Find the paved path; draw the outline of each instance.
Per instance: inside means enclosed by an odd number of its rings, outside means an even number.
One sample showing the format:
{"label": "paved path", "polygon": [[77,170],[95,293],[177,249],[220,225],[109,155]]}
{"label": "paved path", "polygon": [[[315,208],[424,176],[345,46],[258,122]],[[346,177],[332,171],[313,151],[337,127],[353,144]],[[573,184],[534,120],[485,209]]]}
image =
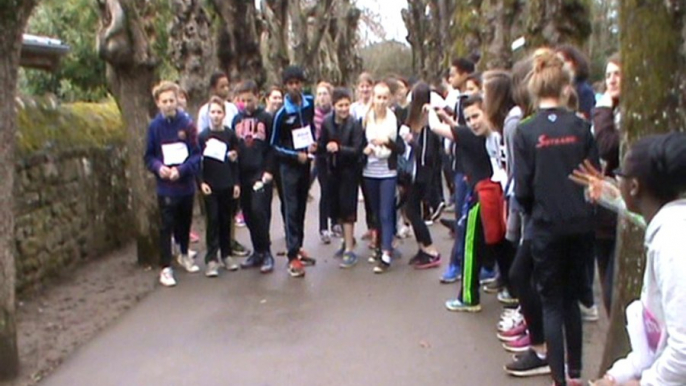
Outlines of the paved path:
{"label": "paved path", "polygon": [[[285,257],[278,258],[277,270],[272,275],[260,275],[258,271],[223,272],[218,279],[208,279],[201,275],[177,274],[179,285],[172,289],[158,289],[96,338],[79,350],[40,385],[47,386],[165,386],[200,385],[279,386],[372,385],[376,386],[465,385],[550,385],[547,377],[522,380],[507,377],[501,369],[510,356],[502,350],[494,335],[499,308],[493,296],[484,295],[484,312],[471,315],[451,313],[444,310],[443,301],[456,293],[456,285],[438,285],[439,270],[416,271],[407,266],[407,259],[415,250],[414,239],[406,240],[400,248],[405,257],[385,275],[374,275],[369,264],[362,261],[352,270],[340,270],[331,255],[336,246],[321,246],[317,234],[317,207],[313,201],[308,208],[306,248],[319,259],[317,267],[309,268],[305,280],[289,278],[285,271]],[[275,198],[273,229],[274,251],[284,248],[283,232]],[[432,232],[441,250],[446,254],[450,249],[450,241],[441,225],[434,225]],[[240,230],[238,239],[247,242],[247,231]]]}

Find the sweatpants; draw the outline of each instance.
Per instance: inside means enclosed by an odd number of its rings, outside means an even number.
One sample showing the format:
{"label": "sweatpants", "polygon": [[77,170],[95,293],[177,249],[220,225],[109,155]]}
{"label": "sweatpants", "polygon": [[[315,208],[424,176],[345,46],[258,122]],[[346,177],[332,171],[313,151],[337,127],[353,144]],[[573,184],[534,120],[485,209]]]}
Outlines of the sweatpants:
{"label": "sweatpants", "polygon": [[222,260],[231,255],[231,229],[234,223],[233,218],[235,213],[236,201],[233,197],[233,187],[226,189],[213,191],[212,194],[204,196],[206,211],[206,240],[207,252],[205,258],[205,262],[218,261],[217,254],[219,253]]}
{"label": "sweatpants", "polygon": [[318,157],[315,162],[316,164],[315,168],[316,176],[320,186],[319,215],[319,231],[321,232],[330,229],[330,202],[329,183],[330,173],[327,166],[326,157]]}
{"label": "sweatpants", "polygon": [[259,254],[269,252],[271,243],[270,238],[271,206],[273,194],[273,186],[270,182],[257,191],[252,189],[256,181],[260,180],[259,176],[252,178],[244,178],[242,175],[241,196],[240,200],[243,211],[244,219],[249,232],[254,251]]}
{"label": "sweatpants", "polygon": [[158,205],[161,219],[160,234],[160,249],[161,253],[160,260],[160,267],[165,268],[171,266],[172,256],[171,245],[172,239],[172,235],[176,233],[179,236],[177,241],[180,245],[181,254],[188,255],[189,237],[192,219],[194,194],[190,195],[176,197],[166,196],[158,196]]}
{"label": "sweatpants", "polygon": [[545,344],[542,309],[540,297],[534,286],[533,279],[534,262],[531,253],[531,240],[523,240],[517,249],[515,258],[509,272],[509,278],[511,285],[513,295],[518,298],[521,311],[526,321],[532,346]]}
{"label": "sweatpants", "polygon": [[431,235],[422,215],[421,204],[422,200],[426,195],[428,191],[432,190],[431,182],[427,183],[421,182],[415,182],[408,187],[407,198],[405,205],[405,213],[412,226],[417,242],[422,245],[427,246],[432,245],[432,240]]}
{"label": "sweatpants", "polygon": [[466,223],[464,237],[464,257],[462,269],[462,283],[458,299],[467,305],[476,305],[480,304],[480,282],[479,277],[481,268],[485,261],[486,248],[480,210],[480,204],[477,202],[470,204],[467,213]]}
{"label": "sweatpants", "polygon": [[567,359],[567,372],[570,378],[579,378],[582,370],[582,342],[583,336],[582,323],[579,306],[580,297],[585,289],[587,257],[593,253],[594,234],[553,235],[536,235],[531,242],[531,248],[534,264],[534,281],[542,304],[545,340],[547,345],[547,358],[555,383],[562,385],[566,385],[565,354]]}
{"label": "sweatpants", "polygon": [[310,167],[309,163],[305,164],[283,163],[279,169],[281,175],[280,178],[285,224],[287,252],[288,259],[291,261],[297,258],[304,241],[304,226],[309,187],[310,173]]}

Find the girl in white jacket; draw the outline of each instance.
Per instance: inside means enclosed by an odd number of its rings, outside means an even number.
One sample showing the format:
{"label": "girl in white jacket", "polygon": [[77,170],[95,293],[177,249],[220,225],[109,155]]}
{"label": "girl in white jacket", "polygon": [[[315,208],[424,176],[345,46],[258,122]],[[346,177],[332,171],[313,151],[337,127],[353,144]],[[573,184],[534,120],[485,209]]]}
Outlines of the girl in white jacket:
{"label": "girl in white jacket", "polygon": [[[630,305],[627,311],[628,330],[631,340],[632,352],[625,358],[618,360],[601,380],[594,382],[597,386],[620,385],[665,386],[686,385],[686,279],[686,257],[682,243],[686,228],[686,134],[680,133],[647,137],[637,142],[625,158],[623,168],[615,172],[619,181],[618,191],[614,189],[614,194],[620,193],[629,211],[641,214],[648,225],[645,236],[645,245],[647,249],[647,260],[640,300]],[[603,199],[612,194],[612,188],[599,189],[603,177],[593,171],[576,175],[591,185],[590,195],[597,199],[602,192]]]}

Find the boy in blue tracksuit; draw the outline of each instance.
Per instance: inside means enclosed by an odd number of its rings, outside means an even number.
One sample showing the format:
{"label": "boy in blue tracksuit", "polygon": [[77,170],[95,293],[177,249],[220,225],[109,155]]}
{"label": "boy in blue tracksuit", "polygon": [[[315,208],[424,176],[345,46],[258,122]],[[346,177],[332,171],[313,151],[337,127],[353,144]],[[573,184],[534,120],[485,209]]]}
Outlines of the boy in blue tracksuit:
{"label": "boy in blue tracksuit", "polygon": [[302,94],[302,85],[305,80],[303,70],[295,66],[290,66],[285,69],[282,77],[287,93],[284,99],[284,105],[276,114],[274,118],[270,142],[278,159],[278,170],[283,202],[287,249],[287,254],[289,262],[288,270],[291,277],[303,277],[305,273],[303,264],[314,264],[314,259],[309,258],[302,250],[304,235],[304,224],[310,177],[311,161],[316,150],[314,118],[314,97]]}
{"label": "boy in blue tracksuit", "polygon": [[174,286],[176,283],[171,266],[172,255],[171,250],[171,238],[175,228],[178,230],[181,253],[178,258],[180,264],[189,272],[198,272],[199,268],[188,255],[189,235],[192,218],[193,203],[196,186],[195,178],[199,168],[200,156],[195,126],[186,114],[180,114],[177,108],[178,86],[171,82],[163,81],[152,91],[160,112],[149,125],[144,160],[146,167],[156,176],[158,201],[161,218],[160,237],[161,263],[160,283],[165,286]]}

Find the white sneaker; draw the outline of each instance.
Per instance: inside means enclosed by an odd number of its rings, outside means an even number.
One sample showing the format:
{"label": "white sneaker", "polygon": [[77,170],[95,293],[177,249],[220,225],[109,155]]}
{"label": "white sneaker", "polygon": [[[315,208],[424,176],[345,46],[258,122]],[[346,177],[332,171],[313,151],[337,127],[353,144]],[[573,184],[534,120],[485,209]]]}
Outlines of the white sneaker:
{"label": "white sneaker", "polygon": [[198,252],[194,250],[188,249],[188,255],[191,259],[195,259],[196,255],[197,257]]}
{"label": "white sneaker", "polygon": [[408,226],[403,224],[399,229],[397,233],[397,236],[400,238],[405,239],[403,238],[408,238],[411,236],[412,232],[411,228]]}
{"label": "white sneaker", "polygon": [[199,272],[200,268],[196,265],[194,261],[191,257],[187,255],[179,254],[177,257],[177,261],[186,271],[190,273],[194,273]]}
{"label": "white sneaker", "polygon": [[580,308],[582,319],[583,321],[588,322],[597,322],[599,319],[599,314],[597,305],[593,305],[593,306],[589,308],[584,306],[585,305],[580,304]]}
{"label": "white sneaker", "polygon": [[206,278],[207,277],[217,277],[219,274],[219,270],[220,264],[216,261],[210,261],[207,265],[205,273]]}
{"label": "white sneaker", "polygon": [[177,285],[176,281],[174,277],[172,268],[171,267],[167,267],[162,270],[160,274],[159,281],[163,286],[168,287],[172,287]]}
{"label": "white sneaker", "polygon": [[224,267],[229,271],[235,271],[239,270],[240,266],[236,260],[232,257],[230,256],[225,259],[224,260]]}
{"label": "white sneaker", "polygon": [[515,327],[524,322],[524,318],[522,314],[518,313],[512,315],[509,317],[504,318],[497,324],[498,331],[507,331]]}

